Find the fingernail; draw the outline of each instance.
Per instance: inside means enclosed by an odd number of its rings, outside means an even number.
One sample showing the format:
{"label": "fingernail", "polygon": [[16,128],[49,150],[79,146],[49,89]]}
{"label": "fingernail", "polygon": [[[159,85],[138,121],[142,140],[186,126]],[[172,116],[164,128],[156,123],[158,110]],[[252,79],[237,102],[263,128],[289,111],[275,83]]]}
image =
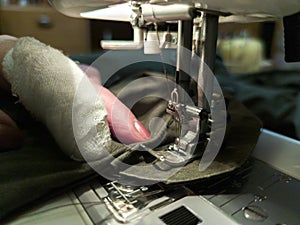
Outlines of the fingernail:
{"label": "fingernail", "polygon": [[135,120],[134,122],[134,126],[135,128],[142,137],[147,140],[151,138],[151,134],[150,133],[139,120]]}

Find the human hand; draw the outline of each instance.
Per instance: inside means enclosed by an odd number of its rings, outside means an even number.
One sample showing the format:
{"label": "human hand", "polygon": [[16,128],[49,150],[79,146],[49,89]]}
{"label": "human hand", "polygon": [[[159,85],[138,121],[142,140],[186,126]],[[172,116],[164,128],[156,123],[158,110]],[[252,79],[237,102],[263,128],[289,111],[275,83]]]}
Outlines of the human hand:
{"label": "human hand", "polygon": [[89,79],[100,94],[104,102],[105,107],[107,111],[107,119],[109,126],[111,132],[114,137],[120,141],[125,144],[129,144],[139,142],[143,142],[148,140],[151,138],[151,134],[149,132],[139,120],[135,116],[128,107],[123,104],[114,94],[107,89],[101,85],[100,75],[97,69],[86,65],[80,65],[80,68],[85,71]]}
{"label": "human hand", "polygon": [[2,62],[4,57],[10,49],[14,46],[17,39],[17,38],[12,36],[6,35],[0,35],[0,89],[7,91],[11,90],[10,89],[10,85],[5,79],[2,72]]}
{"label": "human hand", "polygon": [[[23,142],[23,137],[21,132],[14,121],[4,112],[0,109],[0,151],[5,150],[17,148],[21,146]],[[14,46],[16,38],[8,35],[0,35],[0,89],[7,91],[10,90],[10,86],[3,76],[2,71],[2,61],[7,52]]]}

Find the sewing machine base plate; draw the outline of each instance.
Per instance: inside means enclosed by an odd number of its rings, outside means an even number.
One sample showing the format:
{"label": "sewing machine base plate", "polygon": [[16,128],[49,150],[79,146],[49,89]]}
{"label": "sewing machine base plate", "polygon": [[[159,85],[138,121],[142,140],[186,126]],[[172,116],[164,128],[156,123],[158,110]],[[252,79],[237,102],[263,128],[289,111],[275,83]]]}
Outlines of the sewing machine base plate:
{"label": "sewing machine base plate", "polygon": [[[136,200],[148,198],[144,203],[143,207],[141,202],[133,213],[120,205],[120,197],[116,196],[112,197],[112,193],[116,192],[114,189],[111,193],[108,187],[111,183],[105,184],[101,184],[101,180],[97,179],[75,190],[76,195],[90,217],[95,224],[148,224],[164,224],[171,225],[182,224],[182,219],[186,214],[191,221],[189,225],[219,224],[221,220],[223,224],[258,224],[262,225],[293,224],[297,224],[300,218],[299,214],[300,202],[296,200],[294,195],[300,190],[300,181],[284,174],[274,169],[262,162],[255,159],[250,159],[243,167],[237,170],[232,173],[210,179],[200,181],[196,183],[176,186],[163,186],[158,184],[142,192],[138,187],[135,191],[139,189],[141,195],[137,198],[132,195],[126,195]],[[121,216],[118,218],[109,210],[104,200],[108,196],[115,199],[119,199],[119,216],[123,210],[124,216],[123,221]],[[123,194],[128,194],[128,190],[123,190]],[[99,204],[91,204],[91,202],[98,203]],[[179,193],[175,197],[174,193]],[[133,209],[127,206],[127,209]]]}

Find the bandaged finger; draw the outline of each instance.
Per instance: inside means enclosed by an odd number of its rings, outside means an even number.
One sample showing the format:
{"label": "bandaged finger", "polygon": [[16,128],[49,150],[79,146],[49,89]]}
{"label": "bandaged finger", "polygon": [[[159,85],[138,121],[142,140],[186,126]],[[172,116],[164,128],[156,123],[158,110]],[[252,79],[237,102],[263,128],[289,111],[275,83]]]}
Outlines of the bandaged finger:
{"label": "bandaged finger", "polygon": [[93,93],[94,89],[83,71],[71,60],[59,51],[36,40],[33,38],[25,37],[18,39],[14,47],[5,56],[2,64],[5,78],[11,85],[12,93],[19,97],[20,102],[24,105],[27,110],[31,112],[34,117],[45,124],[62,150],[73,159],[80,160],[83,158],[90,160],[95,160],[102,156],[101,152],[108,146],[111,140],[110,133],[106,120],[107,114],[101,96]]}

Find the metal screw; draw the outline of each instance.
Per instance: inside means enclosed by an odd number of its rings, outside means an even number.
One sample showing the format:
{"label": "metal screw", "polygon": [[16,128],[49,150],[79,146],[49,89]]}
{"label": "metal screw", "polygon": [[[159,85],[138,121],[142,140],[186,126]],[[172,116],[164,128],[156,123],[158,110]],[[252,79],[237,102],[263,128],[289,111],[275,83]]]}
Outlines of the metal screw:
{"label": "metal screw", "polygon": [[250,205],[248,206],[247,206],[242,209],[244,213],[244,217],[247,219],[254,221],[263,221],[267,219],[268,217],[268,215],[266,211],[262,208],[258,206],[254,205]]}

